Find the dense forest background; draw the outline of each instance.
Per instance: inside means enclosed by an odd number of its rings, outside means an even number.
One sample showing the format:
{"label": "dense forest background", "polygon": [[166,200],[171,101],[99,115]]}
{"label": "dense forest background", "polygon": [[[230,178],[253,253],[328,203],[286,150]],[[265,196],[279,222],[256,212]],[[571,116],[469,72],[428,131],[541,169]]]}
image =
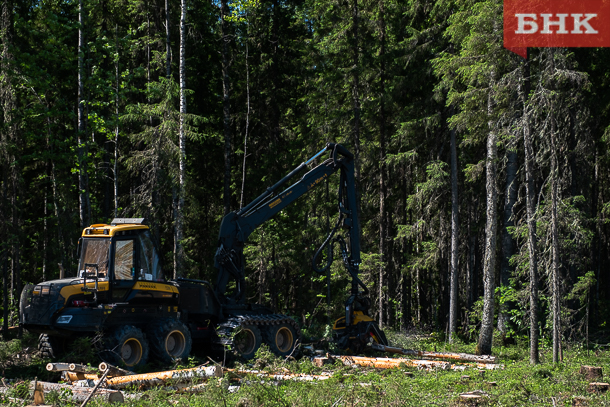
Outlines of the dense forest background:
{"label": "dense forest background", "polygon": [[[382,327],[430,329],[471,340],[495,326],[504,338],[526,338],[536,332],[541,342],[607,334],[610,311],[609,245],[610,161],[607,144],[610,100],[610,51],[603,49],[536,48],[527,60],[502,48],[502,5],[501,1],[291,0],[228,1],[170,0],[2,0],[0,35],[0,258],[4,326],[15,324],[21,286],[58,277],[60,267],[75,275],[77,243],[82,227],[120,217],[146,217],[163,256],[165,274],[216,281],[213,260],[222,215],[243,206],[331,141],[341,143],[355,154],[363,248],[362,277],[372,290],[373,314]],[[331,270],[331,289],[327,294],[326,277],[311,272],[311,258],[337,217],[337,178],[332,178],[254,232],[247,247],[249,299],[297,317],[305,328],[313,329],[340,315],[349,282],[338,260]]]}

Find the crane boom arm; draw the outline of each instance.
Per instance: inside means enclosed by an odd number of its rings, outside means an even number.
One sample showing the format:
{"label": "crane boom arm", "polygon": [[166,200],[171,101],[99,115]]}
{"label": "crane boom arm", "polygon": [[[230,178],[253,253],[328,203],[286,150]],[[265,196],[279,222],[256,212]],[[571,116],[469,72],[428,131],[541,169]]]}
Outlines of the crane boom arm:
{"label": "crane boom arm", "polygon": [[[245,261],[243,253],[244,243],[256,228],[315,187],[322,184],[332,174],[340,170],[339,205],[342,226],[348,229],[349,241],[349,252],[343,251],[344,262],[352,278],[352,293],[360,285],[367,289],[357,277],[360,260],[360,234],[356,200],[356,192],[354,174],[354,157],[349,151],[339,144],[330,143],[311,158],[297,167],[281,180],[240,210],[229,213],[223,218],[220,229],[218,245],[215,257],[215,267],[219,270],[215,290],[217,296],[224,304],[243,304],[245,299]],[[301,179],[286,188],[286,184],[316,158],[329,150],[331,153],[329,158],[303,175]],[[235,280],[235,288],[231,294],[227,293],[228,283]]]}

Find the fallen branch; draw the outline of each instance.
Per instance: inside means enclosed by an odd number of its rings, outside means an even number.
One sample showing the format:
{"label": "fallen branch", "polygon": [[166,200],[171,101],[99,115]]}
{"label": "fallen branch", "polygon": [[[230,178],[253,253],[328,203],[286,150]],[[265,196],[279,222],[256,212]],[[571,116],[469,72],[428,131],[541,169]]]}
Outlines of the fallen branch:
{"label": "fallen branch", "polygon": [[107,377],[108,371],[106,371],[102,376],[93,389],[89,395],[83,402],[81,405],[81,407],[85,407],[94,394]]}

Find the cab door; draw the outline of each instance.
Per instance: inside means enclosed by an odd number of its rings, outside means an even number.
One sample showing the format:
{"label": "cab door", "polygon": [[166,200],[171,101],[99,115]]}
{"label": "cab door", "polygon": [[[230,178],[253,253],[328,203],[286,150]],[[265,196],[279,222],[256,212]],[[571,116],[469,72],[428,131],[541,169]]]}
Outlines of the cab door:
{"label": "cab door", "polygon": [[136,253],[137,248],[136,241],[136,237],[120,238],[116,240],[113,245],[113,280],[111,286],[111,295],[112,301],[117,302],[123,301],[131,290],[135,283],[137,266],[136,261],[137,258]]}

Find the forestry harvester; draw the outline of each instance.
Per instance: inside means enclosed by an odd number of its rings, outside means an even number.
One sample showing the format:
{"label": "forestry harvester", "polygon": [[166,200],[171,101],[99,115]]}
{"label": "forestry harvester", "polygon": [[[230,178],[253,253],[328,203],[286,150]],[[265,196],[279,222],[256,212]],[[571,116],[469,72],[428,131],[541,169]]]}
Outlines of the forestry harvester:
{"label": "forestry harvester", "polygon": [[[261,343],[266,343],[276,355],[285,356],[293,354],[300,338],[300,329],[293,319],[261,305],[246,303],[244,244],[254,229],[313,188],[322,184],[333,173],[340,171],[339,200],[339,216],[336,225],[314,256],[313,269],[323,274],[332,262],[332,249],[325,267],[318,268],[317,259],[324,249],[339,243],[343,262],[351,278],[351,292],[345,304],[345,315],[334,322],[333,337],[340,347],[358,352],[371,342],[387,346],[387,340],[375,321],[368,316],[368,289],[358,277],[360,258],[360,235],[356,201],[353,155],[339,144],[330,144],[294,170],[246,206],[225,216],[221,223],[215,262],[218,273],[215,285],[205,281],[179,278],[171,281],[164,280],[159,258],[148,228],[141,219],[116,218],[109,224],[95,224],[83,230],[79,247],[80,257],[77,276],[25,286],[20,301],[20,320],[23,327],[40,335],[39,347],[44,355],[53,357],[65,349],[66,344],[77,335],[97,336],[101,345],[101,356],[108,361],[134,368],[147,362],[149,354],[164,362],[187,357],[193,346],[227,345],[245,359],[253,358]],[[330,157],[306,173],[289,187],[285,185],[324,152],[330,152]]]}

